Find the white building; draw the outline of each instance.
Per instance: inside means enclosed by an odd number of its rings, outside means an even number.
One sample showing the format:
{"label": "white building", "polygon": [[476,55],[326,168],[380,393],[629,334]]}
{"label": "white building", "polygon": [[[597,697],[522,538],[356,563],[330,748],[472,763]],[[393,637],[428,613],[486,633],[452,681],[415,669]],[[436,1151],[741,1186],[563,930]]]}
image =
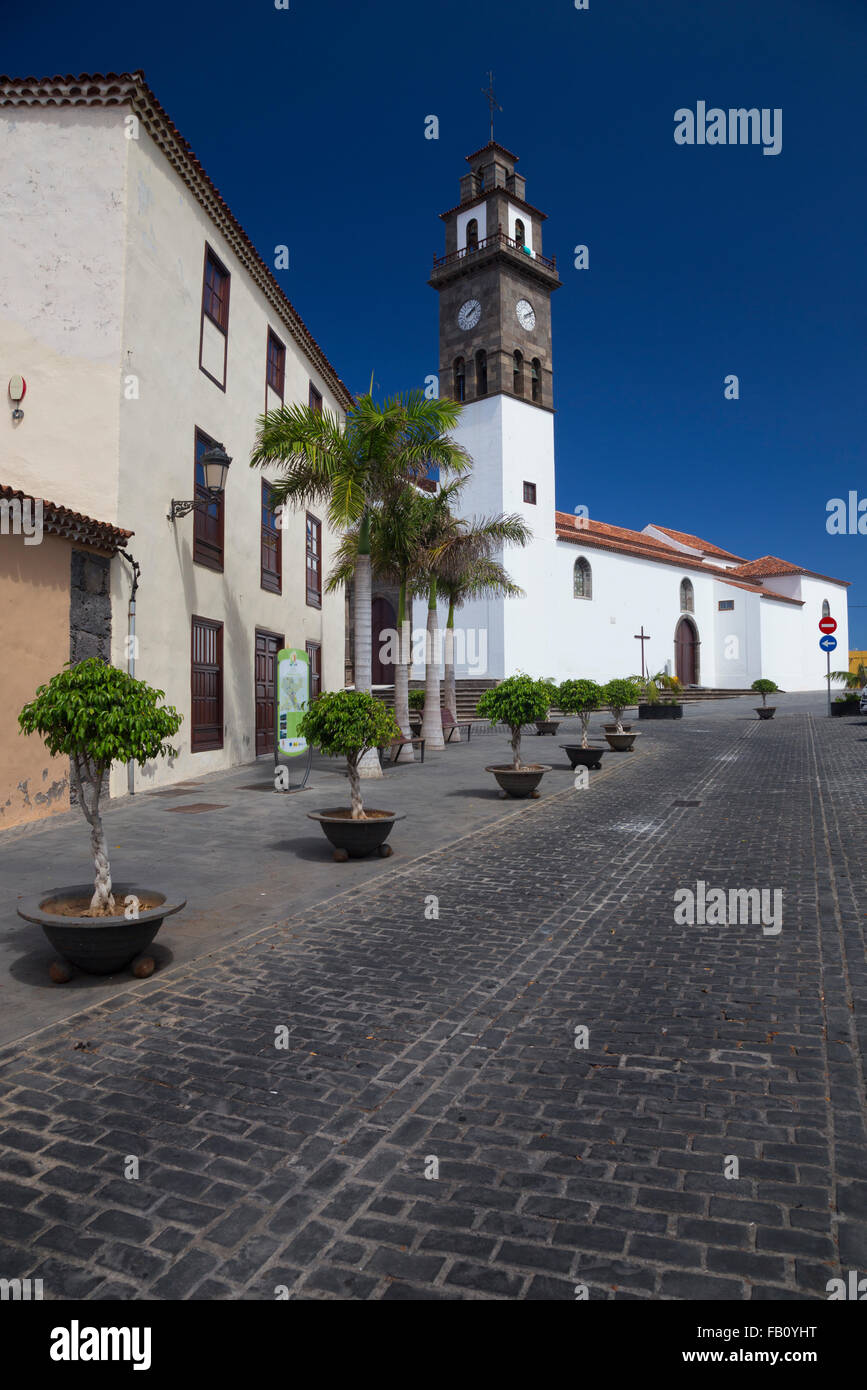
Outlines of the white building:
{"label": "white building", "polygon": [[[769,555],[752,561],[681,531],[650,523],[640,532],[556,511],[550,296],[560,285],[555,262],[542,255],[542,212],[526,201],[525,181],[516,171],[516,156],[494,142],[468,157],[469,171],[461,180],[459,205],[442,214],[446,232],[446,253],[435,261],[430,283],[440,295],[440,391],[465,403],[456,437],[473,458],[473,472],[460,504],[466,517],[517,512],[533,530],[534,542],[523,550],[511,548],[502,557],[511,576],[525,590],[525,598],[470,603],[456,615],[456,675],[501,678],[520,670],[536,676],[604,680],[641,671],[641,631],[650,636],[643,648],[649,671],[669,670],[687,684],[741,690],[763,675],[787,690],[814,690],[822,687],[826,660],[819,648],[819,618],[834,616],[839,652],[848,653],[847,584]],[[424,628],[424,604],[415,605],[414,627]]]}
{"label": "white building", "polygon": [[[248,467],[259,414],[283,401],[321,404],[343,417],[353,398],[139,72],[134,74],[0,82],[0,337],[4,382],[16,373],[27,380],[23,419],[4,418],[0,484],[132,533],[127,548],[142,567],[137,603],[135,674],[162,690],[183,715],[177,761],[148,766],[138,785],[157,785],[232,766],[274,749],[274,652],[282,645],[308,649],[322,688],[343,686],[345,597],[322,592],[335,544],[322,516],[300,513],[276,530],[266,497],[268,476]],[[108,593],[94,594],[91,648],[126,669],[131,567],[118,556],[106,558]],[[222,501],[206,506],[198,460],[217,441],[233,459]],[[34,633],[40,679],[49,678],[71,654]],[[7,779],[13,790],[0,825],[30,818],[16,801],[14,769]],[[171,502],[196,497],[206,508],[170,521]],[[122,767],[112,775],[113,795],[127,789]],[[87,642],[76,641],[77,657],[89,654]]]}

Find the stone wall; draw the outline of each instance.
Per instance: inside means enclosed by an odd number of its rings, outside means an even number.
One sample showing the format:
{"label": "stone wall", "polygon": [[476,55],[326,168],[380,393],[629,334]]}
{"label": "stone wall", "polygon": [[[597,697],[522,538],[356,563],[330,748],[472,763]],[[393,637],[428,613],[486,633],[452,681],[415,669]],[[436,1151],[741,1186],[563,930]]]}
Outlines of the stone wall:
{"label": "stone wall", "polygon": [[107,661],[111,661],[111,632],[110,559],[105,557],[73,548],[71,556],[70,593],[70,659],[74,664],[97,655]]}

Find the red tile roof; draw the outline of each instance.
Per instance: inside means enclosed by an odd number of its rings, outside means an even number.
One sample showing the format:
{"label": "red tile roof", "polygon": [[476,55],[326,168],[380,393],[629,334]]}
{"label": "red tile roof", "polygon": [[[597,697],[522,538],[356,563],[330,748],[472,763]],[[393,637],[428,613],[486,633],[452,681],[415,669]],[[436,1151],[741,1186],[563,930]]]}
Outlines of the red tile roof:
{"label": "red tile roof", "polygon": [[663,532],[677,541],[704,553],[724,559],[743,562],[744,557],[736,555],[690,534],[659,525],[655,523],[651,523],[656,529]]}
{"label": "red tile roof", "polygon": [[721,582],[772,600],[803,606],[802,601],[768,589],[759,583],[751,583],[742,578],[734,578],[738,572],[708,564],[666,545],[661,541],[644,533],[583,518],[580,525],[576,524],[576,518],[569,514],[555,512],[555,531],[557,538],[578,545],[592,547],[710,575]]}
{"label": "red tile roof", "polygon": [[241,264],[250,274],[301,349],[317,367],[344,409],[351,409],[355,399],[310,332],[186,141],[148,86],[143,71],[129,73],[85,74],[37,78],[0,76],[0,106],[129,106],[228,242]]}
{"label": "red tile roof", "polygon": [[42,501],[43,511],[43,531],[67,538],[75,543],[87,545],[114,553],[125,546],[134,532],[117,527],[110,523],[102,522],[45,499],[37,499],[29,494],[0,483],[0,500],[26,502]]}
{"label": "red tile roof", "polygon": [[786,575],[805,575],[848,587],[850,582],[833,578],[770,555],[734,567],[730,572],[745,578],[761,579],[767,577]]}

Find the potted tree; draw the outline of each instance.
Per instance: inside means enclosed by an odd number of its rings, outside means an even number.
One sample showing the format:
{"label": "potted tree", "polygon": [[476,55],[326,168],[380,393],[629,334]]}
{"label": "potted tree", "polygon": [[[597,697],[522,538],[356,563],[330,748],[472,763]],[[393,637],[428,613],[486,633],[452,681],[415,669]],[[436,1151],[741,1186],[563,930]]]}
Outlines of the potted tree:
{"label": "potted tree", "polygon": [[632,751],[634,741],[638,734],[632,733],[630,725],[624,726],[622,718],[625,709],[637,702],[640,692],[640,683],[631,678],[617,678],[608,682],[603,688],[603,702],[611,713],[615,722],[613,726],[605,726],[605,737],[612,751]]}
{"label": "potted tree", "polygon": [[422,689],[409,690],[408,702],[409,706],[409,720],[412,737],[416,738],[420,736],[426,691]]}
{"label": "potted tree", "polygon": [[590,715],[599,708],[602,702],[602,688],[595,682],[584,679],[569,679],[559,685],[557,695],[557,705],[564,714],[577,714],[581,719],[582,734],[580,745],[562,745],[568,756],[573,769],[579,765],[594,768],[601,768],[601,759],[606,749],[599,746],[590,747],[588,738]]}
{"label": "potted tree", "polygon": [[560,721],[551,718],[551,707],[556,705],[557,701],[558,687],[552,677],[543,682],[549,689],[549,706],[543,719],[534,720],[538,735],[556,735]]}
{"label": "potted tree", "polygon": [[759,678],[752,683],[751,690],[762,695],[762,707],[757,707],[756,711],[760,719],[767,720],[774,718],[776,706],[767,706],[767,695],[777,692],[779,688],[775,682],[769,679]]}
{"label": "potted tree", "polygon": [[838,717],[858,714],[860,710],[861,689],[867,687],[867,668],[862,662],[855,672],[844,670],[831,672],[831,680],[843,684],[845,688],[841,694],[836,697],[831,706],[831,713],[833,717]]}
{"label": "potted tree", "polygon": [[489,720],[492,726],[502,723],[507,725],[510,731],[512,752],[512,763],[508,765],[494,765],[484,768],[494,775],[504,794],[516,798],[538,797],[538,785],[549,766],[538,764],[524,764],[521,759],[521,732],[524,725],[530,724],[547,713],[551,698],[551,687],[547,682],[533,679],[525,674],[518,674],[483,692],[477,707],[480,716]]}
{"label": "potted tree", "polygon": [[662,671],[640,680],[641,692],[638,708],[638,719],[678,719],[683,717],[683,702],[677,698],[683,688],[678,679]]}
{"label": "potted tree", "polygon": [[334,848],[334,859],[339,862],[367,856],[377,850],[382,857],[390,856],[393,850],[385,843],[396,820],[404,818],[396,812],[363,807],[359,765],[365,753],[382,747],[401,736],[391,710],[367,692],[346,690],[321,694],[305,713],[299,725],[300,735],[327,755],[345,756],[350,787],[351,807],[328,809],[307,814],[318,823]]}
{"label": "potted tree", "polygon": [[[95,657],[67,667],[38,689],[33,700],[22,709],[17,719],[23,733],[40,735],[52,756],[70,758],[70,779],[78,804],[90,828],[95,873],[94,884],[75,884],[53,889],[19,905],[18,912],[25,920],[39,924],[53,947],[70,963],[90,974],[111,974],[133,962],[136,975],[147,976],[155,968],[152,958],[140,955],[155,937],[164,919],[184,907],[185,899],[170,903],[165,894],[135,882],[113,883],[100,806],[107,776],[114,762],[134,762],[141,766],[158,757],[178,755],[167,741],[177,733],[183,717],[173,707],[162,704],[164,693]],[[51,976],[59,982],[71,977],[68,967],[54,963]]]}

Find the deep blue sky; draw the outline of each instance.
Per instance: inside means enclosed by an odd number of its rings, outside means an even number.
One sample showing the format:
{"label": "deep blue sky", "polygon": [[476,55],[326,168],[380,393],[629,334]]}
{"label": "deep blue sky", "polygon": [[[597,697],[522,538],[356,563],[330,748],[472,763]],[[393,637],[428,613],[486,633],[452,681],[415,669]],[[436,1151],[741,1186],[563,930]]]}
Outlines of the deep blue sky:
{"label": "deep blue sky", "polygon": [[[366,390],[372,370],[382,393],[418,385],[437,368],[437,303],[426,283],[433,252],[443,250],[439,212],[456,204],[464,157],[488,139],[487,109],[480,91],[492,67],[502,110],[496,136],[520,156],[529,200],[547,212],[545,252],[557,255],[564,283],[553,299],[559,507],[586,504],[592,517],[640,529],[648,520],[692,532],[751,558],[771,552],[852,583],[851,644],[867,649],[867,536],[829,537],[825,502],[854,488],[865,498],[865,138],[867,134],[867,5],[858,0],[596,0],[579,13],[571,0],[411,3],[405,1],[291,0],[288,12],[274,9],[273,0],[150,1],[141,7],[91,0],[85,12],[63,0],[46,0],[4,27],[2,64],[14,76],[141,69],[269,264],[276,244],[289,244],[292,266],[277,277],[351,389]],[[783,108],[783,149],[775,158],[754,147],[675,146],[673,113],[702,99],[710,106]],[[571,250],[578,242],[590,245],[591,271],[573,270]],[[729,372],[740,376],[741,400],[725,401],[722,381]],[[440,140],[424,140],[424,117],[440,117]]]}

